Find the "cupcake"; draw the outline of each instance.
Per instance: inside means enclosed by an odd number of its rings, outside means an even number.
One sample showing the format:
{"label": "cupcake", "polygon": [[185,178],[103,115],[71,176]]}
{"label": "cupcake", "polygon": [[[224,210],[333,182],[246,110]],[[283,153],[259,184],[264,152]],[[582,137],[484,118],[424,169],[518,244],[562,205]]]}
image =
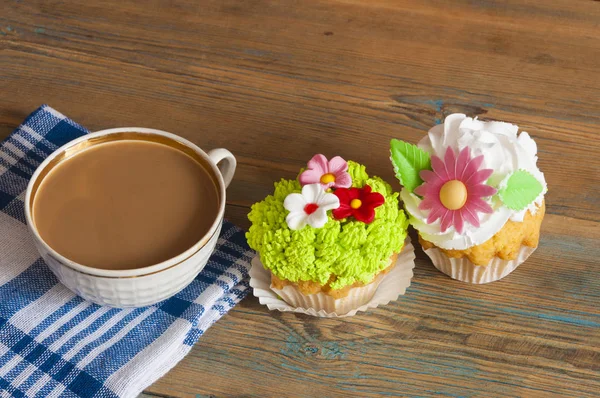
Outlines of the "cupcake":
{"label": "cupcake", "polygon": [[397,176],[403,186],[401,197],[411,225],[418,231],[419,241],[436,268],[455,279],[471,283],[487,283],[503,278],[519,266],[538,247],[540,228],[545,211],[544,198],[547,188],[543,173],[537,167],[537,145],[527,132],[518,133],[518,126],[502,122],[486,122],[467,117],[463,114],[448,115],[443,124],[433,127],[417,146],[398,140],[391,141],[391,159]]}
{"label": "cupcake", "polygon": [[[293,307],[312,309],[316,312],[343,314],[362,306],[372,298],[385,275],[395,268],[398,254],[402,252],[407,236],[408,221],[403,210],[399,208],[399,194],[393,192],[390,185],[378,177],[368,175],[364,166],[337,156],[329,160],[324,155],[318,154],[311,159],[295,181],[283,179],[275,184],[275,192],[253,206],[248,216],[251,226],[246,236],[250,247],[258,252],[261,264],[270,274],[271,288],[280,298]],[[407,283],[413,273],[412,268]]]}

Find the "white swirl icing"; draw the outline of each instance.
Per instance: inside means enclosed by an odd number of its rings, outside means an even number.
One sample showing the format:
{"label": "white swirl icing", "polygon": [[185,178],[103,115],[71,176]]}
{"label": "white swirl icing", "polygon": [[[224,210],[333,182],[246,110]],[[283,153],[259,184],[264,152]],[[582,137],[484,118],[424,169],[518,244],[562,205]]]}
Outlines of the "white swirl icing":
{"label": "white swirl icing", "polygon": [[429,210],[420,210],[418,206],[421,200],[418,196],[403,189],[400,194],[409,215],[411,224],[419,231],[423,238],[442,248],[462,250],[485,242],[500,230],[508,220],[522,222],[525,215],[528,210],[534,214],[542,203],[547,187],[543,173],[537,168],[537,147],[533,139],[525,132],[518,134],[518,126],[508,123],[492,121],[486,122],[467,117],[463,114],[453,114],[446,117],[443,124],[433,127],[417,145],[422,149],[443,159],[447,146],[457,151],[469,146],[472,157],[483,155],[484,159],[481,168],[492,168],[494,172],[488,181],[489,185],[500,188],[510,174],[517,170],[525,170],[532,174],[543,186],[543,191],[528,208],[517,212],[506,207],[496,198],[490,198],[488,202],[495,212],[491,214],[478,213],[480,224],[479,229],[466,222],[461,235],[452,226],[442,233],[440,219],[429,225],[426,221]]}

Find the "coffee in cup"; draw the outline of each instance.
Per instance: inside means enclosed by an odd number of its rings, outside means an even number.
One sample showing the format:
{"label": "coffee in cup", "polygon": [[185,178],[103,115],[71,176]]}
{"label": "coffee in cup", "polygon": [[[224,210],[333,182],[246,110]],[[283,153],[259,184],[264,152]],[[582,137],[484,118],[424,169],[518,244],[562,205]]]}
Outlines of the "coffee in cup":
{"label": "coffee in cup", "polygon": [[217,187],[205,167],[193,156],[166,144],[137,139],[126,139],[95,144],[76,153],[53,167],[40,183],[33,202],[33,221],[42,239],[59,254],[80,264],[96,268],[118,270],[140,268],[163,262],[186,251],[207,234],[219,211],[219,200]]}

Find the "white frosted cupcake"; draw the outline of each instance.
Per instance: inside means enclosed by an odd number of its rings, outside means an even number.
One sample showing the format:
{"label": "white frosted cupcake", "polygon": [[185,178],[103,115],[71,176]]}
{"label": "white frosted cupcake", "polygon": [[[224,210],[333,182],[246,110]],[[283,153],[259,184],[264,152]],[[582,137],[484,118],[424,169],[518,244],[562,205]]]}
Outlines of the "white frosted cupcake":
{"label": "white frosted cupcake", "polygon": [[544,198],[547,188],[543,173],[537,167],[537,145],[525,131],[519,134],[517,125],[501,122],[485,122],[467,117],[463,114],[454,114],[447,117],[443,124],[433,127],[417,146],[396,140],[391,143],[391,159],[403,188],[401,195],[410,223],[419,233],[419,241],[437,269],[456,279],[472,283],[487,283],[503,278],[523,262],[537,248],[541,223],[544,215]]}

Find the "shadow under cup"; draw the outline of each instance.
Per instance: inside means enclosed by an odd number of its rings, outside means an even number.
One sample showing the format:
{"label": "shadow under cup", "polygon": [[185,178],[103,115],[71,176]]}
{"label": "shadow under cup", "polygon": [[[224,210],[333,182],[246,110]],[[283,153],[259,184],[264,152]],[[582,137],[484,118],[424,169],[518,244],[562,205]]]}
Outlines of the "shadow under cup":
{"label": "shadow under cup", "polygon": [[84,136],[65,145],[48,157],[35,172],[27,188],[25,208],[27,223],[39,252],[60,281],[80,296],[96,303],[118,307],[134,307],[152,304],[172,296],[190,283],[205,265],[215,247],[223,218],[226,186],[232,179],[236,164],[234,156],[226,149],[217,149],[206,153],[187,140],[163,131],[139,128],[108,129]]}

